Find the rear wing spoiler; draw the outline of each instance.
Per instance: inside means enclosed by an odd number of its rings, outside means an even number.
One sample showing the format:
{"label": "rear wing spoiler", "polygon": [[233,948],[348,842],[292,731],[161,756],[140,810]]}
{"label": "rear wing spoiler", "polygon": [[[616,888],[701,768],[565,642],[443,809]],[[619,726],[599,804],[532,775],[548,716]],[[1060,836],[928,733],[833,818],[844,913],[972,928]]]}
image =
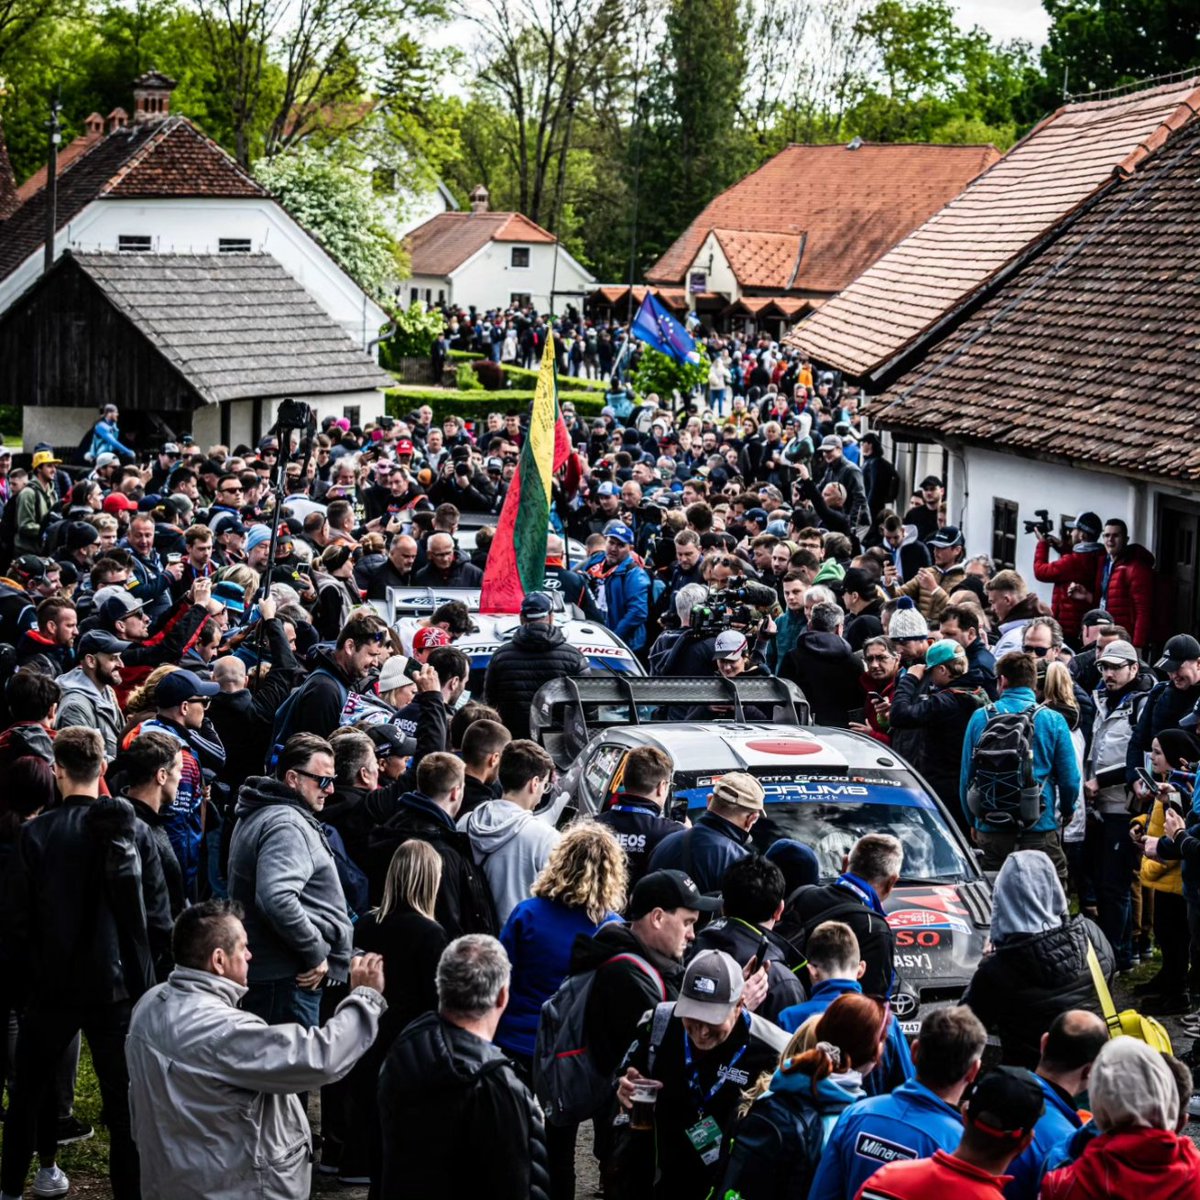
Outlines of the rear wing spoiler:
{"label": "rear wing spoiler", "polygon": [[579,678],[562,678],[543,685],[535,695],[531,710],[531,736],[548,750],[560,767],[570,763],[597,730],[617,725],[640,725],[682,719],[670,711],[706,704],[732,706],[734,722],[746,723],[745,707],[771,710],[770,723],[794,725],[812,724],[811,708],[802,691],[793,682],[775,677],[755,677],[728,679],[716,675],[694,678],[587,675]]}

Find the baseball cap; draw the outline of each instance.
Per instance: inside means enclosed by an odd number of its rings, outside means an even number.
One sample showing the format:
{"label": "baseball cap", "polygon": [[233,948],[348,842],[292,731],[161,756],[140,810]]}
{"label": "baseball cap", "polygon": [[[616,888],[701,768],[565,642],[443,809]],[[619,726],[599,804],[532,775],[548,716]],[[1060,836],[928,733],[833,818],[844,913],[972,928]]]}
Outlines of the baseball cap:
{"label": "baseball cap", "polygon": [[99,618],[106,624],[111,624],[117,620],[124,619],[130,615],[144,609],[144,602],[139,602],[126,591],[122,590],[104,600],[98,607]]}
{"label": "baseball cap", "polygon": [[245,549],[248,553],[264,542],[269,541],[271,536],[271,528],[266,525],[259,524],[251,527],[246,536]]}
{"label": "baseball cap", "polygon": [[822,453],[833,450],[843,450],[843,441],[841,437],[837,435],[827,435],[821,442],[819,449]]}
{"label": "baseball cap", "polygon": [[940,477],[931,474],[921,480],[919,486],[922,490],[928,487],[944,487],[943,481]]}
{"label": "baseball cap", "polygon": [[682,907],[704,912],[715,912],[721,908],[721,900],[717,897],[709,897],[702,894],[693,880],[685,872],[676,870],[657,870],[646,875],[634,886],[629,907],[630,919],[637,919],[658,908],[672,910]]}
{"label": "baseball cap", "polygon": [[935,534],[928,539],[928,545],[939,548],[950,548],[962,545],[964,540],[961,530],[955,526],[946,526],[937,530]]}
{"label": "baseball cap", "polygon": [[998,1066],[977,1078],[968,1088],[961,1107],[964,1118],[973,1128],[996,1138],[1016,1141],[1033,1129],[1044,1110],[1044,1094],[1041,1086],[1029,1071],[1018,1067]]}
{"label": "baseball cap", "polygon": [[720,632],[716,637],[713,649],[713,657],[717,659],[737,659],[744,655],[747,644],[747,638],[740,632],[733,629],[727,629]]}
{"label": "baseball cap", "polygon": [[1114,619],[1110,613],[1100,608],[1096,608],[1088,611],[1082,619],[1081,626],[1089,626],[1110,625],[1115,623]]}
{"label": "baseball cap", "polygon": [[111,492],[104,498],[104,502],[100,507],[107,512],[137,512],[138,502],[127,497],[124,492]]}
{"label": "baseball cap", "polygon": [[48,571],[48,560],[36,555],[28,554],[16,558],[11,565],[18,575],[28,578],[37,579],[43,577]]}
{"label": "baseball cap", "polygon": [[224,580],[216,583],[212,590],[212,598],[226,608],[240,614],[245,612],[245,589],[233,580]]}
{"label": "baseball cap", "polygon": [[1072,529],[1078,529],[1095,537],[1099,537],[1103,527],[1101,520],[1096,512],[1088,511],[1080,512],[1075,520],[1067,523],[1065,528]]}
{"label": "baseball cap", "polygon": [[545,592],[532,592],[523,597],[520,607],[520,616],[525,619],[540,620],[548,618],[553,610],[553,605],[550,597]]}
{"label": "baseball cap", "polygon": [[605,538],[614,538],[630,545],[634,544],[635,538],[632,528],[620,521],[610,521],[605,526],[603,531]]}
{"label": "baseball cap", "polygon": [[199,697],[208,698],[216,696],[221,691],[218,684],[204,681],[190,670],[181,669],[165,675],[158,683],[155,690],[156,706],[160,709],[171,708],[187,700]]}
{"label": "baseball cap", "polygon": [[150,493],[143,496],[137,503],[138,510],[142,512],[150,512],[161,503],[163,498],[160,493]]}
{"label": "baseball cap", "polygon": [[1200,643],[1193,637],[1184,633],[1170,637],[1164,647],[1164,653],[1156,665],[1160,669],[1170,672],[1177,671],[1185,662],[1200,659]]}
{"label": "baseball cap", "polygon": [[215,537],[224,534],[233,534],[244,537],[247,532],[247,527],[233,516],[227,514],[212,526]]}
{"label": "baseball cap", "polygon": [[1134,646],[1126,640],[1117,639],[1107,645],[1101,654],[1097,655],[1097,665],[1125,665],[1138,662],[1138,655]]}
{"label": "baseball cap", "polygon": [[597,492],[598,496],[604,496],[619,497],[621,493],[619,487],[613,482],[608,481],[600,483]]}
{"label": "baseball cap", "polygon": [[930,669],[949,663],[956,657],[956,648],[958,644],[954,639],[944,638],[933,643],[926,652],[925,663],[926,667]]}
{"label": "baseball cap", "polygon": [[676,1016],[695,1020],[714,1025],[722,1024],[729,1016],[741,997],[744,986],[743,970],[732,956],[720,950],[703,950],[695,956],[686,969],[674,1011]]}
{"label": "baseball cap", "polygon": [[45,465],[60,465],[63,461],[55,456],[52,451],[39,451],[33,455],[32,464],[32,469],[36,470]]}
{"label": "baseball cap", "polygon": [[397,439],[395,446],[395,452],[397,456],[412,456],[414,453],[414,446],[412,440],[405,438]]}
{"label": "baseball cap", "polygon": [[712,797],[722,803],[758,812],[764,811],[764,789],[757,779],[745,772],[736,771],[727,773],[713,782]]}
{"label": "baseball cap", "polygon": [[417,630],[413,638],[413,647],[414,651],[430,649],[451,645],[451,640],[448,633],[439,627],[427,626]]}
{"label": "baseball cap", "polygon": [[118,654],[130,648],[131,642],[117,638],[107,630],[93,629],[84,634],[80,639],[77,645],[77,651],[80,658],[88,654]]}
{"label": "baseball cap", "polygon": [[768,521],[768,515],[765,509],[757,506],[746,511],[745,518],[756,522],[760,526],[765,527]]}
{"label": "baseball cap", "polygon": [[487,460],[486,469],[489,472],[502,473],[504,468],[504,464],[502,459],[497,457],[492,457]]}
{"label": "baseball cap", "polygon": [[415,738],[407,736],[397,727],[387,722],[370,726],[366,732],[374,744],[378,758],[397,757],[408,757],[415,753],[417,746]]}
{"label": "baseball cap", "polygon": [[402,655],[394,655],[385,661],[380,671],[377,684],[379,692],[383,693],[412,682],[408,673],[409,659]]}
{"label": "baseball cap", "polygon": [[115,454],[111,452],[103,452],[96,456],[94,463],[94,468],[99,469],[111,466],[119,465],[120,461],[119,457]]}
{"label": "baseball cap", "polygon": [[179,456],[180,452],[178,445],[173,442],[166,442],[161,449],[161,454]]}

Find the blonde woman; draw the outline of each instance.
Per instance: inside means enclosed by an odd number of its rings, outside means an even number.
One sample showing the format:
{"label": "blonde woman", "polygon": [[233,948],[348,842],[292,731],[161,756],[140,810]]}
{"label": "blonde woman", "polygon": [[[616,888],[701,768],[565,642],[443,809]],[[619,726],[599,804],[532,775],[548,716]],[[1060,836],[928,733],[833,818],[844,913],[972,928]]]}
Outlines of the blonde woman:
{"label": "blonde woman", "polygon": [[381,1019],[378,1037],[347,1078],[344,1094],[323,1092],[323,1105],[339,1109],[330,1123],[336,1134],[326,1133],[322,1151],[322,1170],[329,1174],[335,1169],[340,1183],[369,1184],[371,1167],[381,1161],[381,1133],[375,1096],[380,1070],[389,1048],[407,1024],[437,1007],[436,974],[438,961],[449,940],[433,913],[444,870],[441,857],[431,844],[414,838],[400,845],[391,858],[380,905],[355,925],[355,944],[366,951],[383,955],[388,1008]]}

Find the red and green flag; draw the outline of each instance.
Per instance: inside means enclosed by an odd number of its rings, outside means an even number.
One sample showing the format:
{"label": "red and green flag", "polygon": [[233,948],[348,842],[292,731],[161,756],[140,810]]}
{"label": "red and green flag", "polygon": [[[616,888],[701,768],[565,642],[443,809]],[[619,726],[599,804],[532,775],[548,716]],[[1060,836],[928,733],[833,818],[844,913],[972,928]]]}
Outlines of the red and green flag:
{"label": "red and green flag", "polygon": [[555,370],[556,354],[554,336],[548,329],[536,386],[529,429],[516,470],[507,492],[487,561],[482,588],[481,611],[503,613],[518,612],[525,593],[541,590],[544,584],[553,474],[566,463],[571,453],[570,437],[558,407]]}

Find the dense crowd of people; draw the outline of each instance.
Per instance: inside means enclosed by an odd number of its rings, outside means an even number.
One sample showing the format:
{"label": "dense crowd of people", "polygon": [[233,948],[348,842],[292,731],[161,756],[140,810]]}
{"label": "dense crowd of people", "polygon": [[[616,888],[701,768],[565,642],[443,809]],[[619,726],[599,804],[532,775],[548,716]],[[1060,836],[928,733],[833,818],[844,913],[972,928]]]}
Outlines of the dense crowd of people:
{"label": "dense crowd of people", "polygon": [[[1173,1057],[1132,1037],[1110,1038],[1104,1004],[1114,975],[1153,960],[1158,971],[1137,989],[1143,1014],[1184,1014],[1200,996],[1200,820],[1191,806],[1200,754],[1200,642],[1156,629],[1151,558],[1120,521],[1082,511],[1061,540],[1039,525],[1034,577],[1054,587],[1046,605],[1020,574],[970,547],[945,510],[945,481],[930,475],[906,498],[879,435],[864,429],[854,394],[766,339],[709,348],[730,370],[684,404],[651,395],[592,417],[562,407],[574,453],[555,479],[543,589],[525,594],[515,631],[482,669],[458,645],[474,628],[469,604],[450,600],[401,632],[372,605],[395,587],[480,589],[496,522],[526,438],[527,413],[498,410],[477,423],[420,409],[358,429],[331,417],[308,439],[287,430],[250,445],[197,447],[189,437],[135,453],[106,409],[75,465],[38,446],[26,470],[0,454],[0,931],[0,992],[14,1038],[0,1044],[6,1098],[0,1200],[33,1196],[67,1194],[57,1148],[94,1132],[73,1110],[82,1033],[100,1086],[114,1196],[306,1198],[314,1169],[382,1196],[572,1197],[585,1124],[608,1198],[1005,1197],[1200,1196],[1200,1159],[1186,1136],[1192,1074]],[[554,594],[621,638],[654,675],[684,678],[778,676],[799,686],[816,722],[873,738],[919,771],[995,877],[989,947],[960,1003],[925,1011],[911,1046],[888,1005],[898,974],[885,904],[905,869],[896,838],[864,828],[836,878],[822,878],[810,846],[762,839],[765,789],[751,772],[723,775],[692,822],[668,815],[677,763],[649,745],[627,752],[611,807],[577,819],[547,749],[531,738],[530,704],[540,685],[589,670],[564,634]],[[450,330],[504,358],[546,323],[495,313]],[[563,340],[589,371],[588,342],[612,331],[582,325]],[[730,710],[696,703],[670,715],[686,722],[728,718]],[[476,525],[471,551],[458,547],[465,515]]]}

